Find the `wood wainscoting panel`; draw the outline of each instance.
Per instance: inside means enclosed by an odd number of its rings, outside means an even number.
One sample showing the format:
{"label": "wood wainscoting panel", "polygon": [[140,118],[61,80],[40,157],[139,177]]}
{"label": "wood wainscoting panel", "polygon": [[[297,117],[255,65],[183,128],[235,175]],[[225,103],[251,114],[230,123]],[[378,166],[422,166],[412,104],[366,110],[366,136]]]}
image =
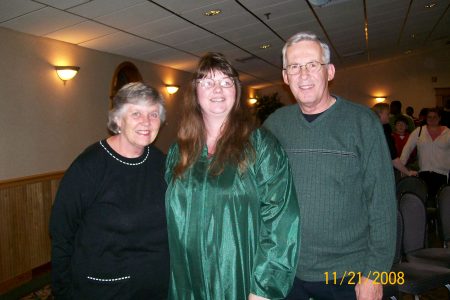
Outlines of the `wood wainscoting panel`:
{"label": "wood wainscoting panel", "polygon": [[49,219],[52,206],[60,180],[63,176],[63,172],[54,172],[56,173],[45,174],[0,182],[0,286],[4,289],[8,288],[4,283],[11,282],[15,282],[30,272],[35,268],[41,266],[50,262],[50,252],[51,248],[49,232]]}

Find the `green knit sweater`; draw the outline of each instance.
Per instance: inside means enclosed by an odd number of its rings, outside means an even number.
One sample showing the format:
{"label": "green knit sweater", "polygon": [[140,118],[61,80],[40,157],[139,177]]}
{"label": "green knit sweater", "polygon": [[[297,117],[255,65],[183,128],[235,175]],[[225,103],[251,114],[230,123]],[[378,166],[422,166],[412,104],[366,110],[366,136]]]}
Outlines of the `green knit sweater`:
{"label": "green knit sweater", "polygon": [[289,157],[297,192],[301,216],[301,242],[297,275],[300,279],[308,281],[326,281],[326,271],[330,279],[345,277],[349,279],[349,272],[359,272],[373,280],[375,272],[389,271],[394,257],[396,238],[396,209],[395,186],[391,162],[384,134],[378,118],[367,108],[337,97],[336,103],[311,123],[305,120],[298,105],[293,105],[279,109],[268,118],[264,124],[279,140],[285,149]]}

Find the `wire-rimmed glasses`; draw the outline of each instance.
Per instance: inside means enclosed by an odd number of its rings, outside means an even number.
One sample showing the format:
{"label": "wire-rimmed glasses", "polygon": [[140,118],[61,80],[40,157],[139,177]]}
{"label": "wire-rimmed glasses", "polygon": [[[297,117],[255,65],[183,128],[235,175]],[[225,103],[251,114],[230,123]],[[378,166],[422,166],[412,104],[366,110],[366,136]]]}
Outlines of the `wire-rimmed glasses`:
{"label": "wire-rimmed glasses", "polygon": [[287,74],[291,75],[295,75],[299,74],[301,70],[305,70],[311,73],[314,73],[319,71],[323,65],[328,65],[325,63],[321,63],[317,61],[312,61],[302,65],[300,64],[292,64],[283,69],[286,70]]}
{"label": "wire-rimmed glasses", "polygon": [[230,77],[223,77],[225,78],[215,80],[215,79],[210,78],[206,78],[198,79],[197,81],[200,86],[205,89],[210,89],[214,87],[217,81],[219,83],[220,87],[225,88],[230,88],[234,86],[234,79]]}

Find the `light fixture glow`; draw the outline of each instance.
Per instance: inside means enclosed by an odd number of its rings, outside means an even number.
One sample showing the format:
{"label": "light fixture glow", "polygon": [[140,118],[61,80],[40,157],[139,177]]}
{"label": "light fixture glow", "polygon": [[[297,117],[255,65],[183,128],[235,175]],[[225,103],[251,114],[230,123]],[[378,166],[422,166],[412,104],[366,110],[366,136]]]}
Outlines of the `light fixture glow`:
{"label": "light fixture glow", "polygon": [[74,78],[77,74],[80,69],[80,67],[76,66],[55,66],[55,69],[58,76],[64,83],[65,84],[67,80],[70,80]]}
{"label": "light fixture glow", "polygon": [[169,94],[171,95],[176,93],[179,90],[179,86],[175,85],[166,85],[166,89],[168,93]]}
{"label": "light fixture glow", "polygon": [[204,13],[205,16],[214,16],[219,15],[222,11],[219,9],[214,9],[216,10],[212,10],[205,12]]}
{"label": "light fixture glow", "polygon": [[385,101],[386,99],[386,97],[376,97],[375,100],[377,103],[381,103]]}
{"label": "light fixture glow", "polygon": [[263,44],[258,47],[261,49],[266,49],[271,47],[271,44],[267,43],[265,44]]}
{"label": "light fixture glow", "polygon": [[438,4],[436,3],[432,2],[424,6],[426,8],[432,8],[436,6]]}
{"label": "light fixture glow", "polygon": [[257,98],[249,98],[248,101],[249,104],[252,105],[256,104],[258,102]]}

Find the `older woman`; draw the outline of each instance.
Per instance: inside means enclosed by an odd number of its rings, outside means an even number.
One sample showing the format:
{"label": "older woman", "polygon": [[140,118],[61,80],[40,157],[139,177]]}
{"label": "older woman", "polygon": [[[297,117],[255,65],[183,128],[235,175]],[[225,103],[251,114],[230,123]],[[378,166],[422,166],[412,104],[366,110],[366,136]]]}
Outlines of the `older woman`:
{"label": "older woman", "polygon": [[50,230],[52,238],[52,290],[57,299],[166,299],[169,279],[169,257],[164,205],[164,198],[166,187],[164,179],[164,155],[157,149],[150,145],[154,140],[165,117],[164,100],[156,90],[142,83],[129,83],[119,90],[113,101],[113,108],[109,114],[108,127],[115,135],[91,145],[77,157],[65,174],[60,184],[51,215]]}
{"label": "older woman", "polygon": [[441,114],[439,109],[433,108],[427,110],[426,119],[426,125],[416,128],[410,135],[404,147],[400,159],[405,163],[416,146],[420,170],[418,175],[427,183],[428,189],[428,197],[432,206],[436,207],[435,197],[440,187],[447,182],[450,168],[450,129],[440,125]]}
{"label": "older woman", "polygon": [[210,53],[202,57],[191,82],[191,89],[185,100],[184,112],[178,134],[178,141],[169,151],[166,167],[166,179],[168,183],[166,202],[171,260],[171,279],[168,299],[267,299],[283,299],[291,288],[296,269],[299,232],[299,209],[286,154],[273,136],[261,129],[254,129],[241,95],[241,87],[238,74],[224,56],[218,53]]}

